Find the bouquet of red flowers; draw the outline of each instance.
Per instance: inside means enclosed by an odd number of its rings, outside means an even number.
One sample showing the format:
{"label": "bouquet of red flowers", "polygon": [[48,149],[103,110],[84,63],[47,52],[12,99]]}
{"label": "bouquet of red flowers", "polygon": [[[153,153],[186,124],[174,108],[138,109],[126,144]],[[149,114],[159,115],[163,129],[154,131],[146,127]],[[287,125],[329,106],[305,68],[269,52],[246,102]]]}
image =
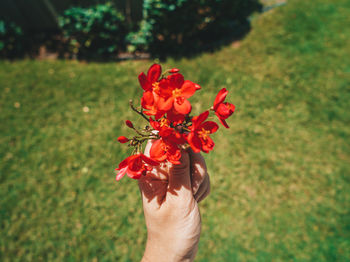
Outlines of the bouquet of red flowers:
{"label": "bouquet of red flowers", "polygon": [[[149,122],[143,129],[136,129],[130,120],[126,120],[126,125],[136,132],[136,136],[130,139],[123,136],[118,137],[119,143],[129,143],[129,146],[134,148],[132,154],[121,162],[117,170],[116,180],[120,180],[126,173],[130,178],[138,179],[156,166],[163,162],[168,161],[173,164],[178,164],[181,157],[181,147],[190,146],[194,152],[198,152],[202,151],[207,153],[213,149],[214,143],[210,135],[218,130],[218,124],[212,121],[206,121],[209,115],[209,111],[213,111],[218,118],[221,124],[227,128],[229,127],[225,120],[234,113],[235,107],[232,103],[224,102],[228,92],[225,88],[221,89],[218,93],[211,108],[196,116],[190,116],[192,107],[188,99],[197,91],[201,89],[201,86],[189,80],[184,80],[184,76],[175,68],[166,71],[162,74],[161,66],[157,64],[153,64],[148,70],[147,75],[142,72],[138,77],[141,86],[143,90],[140,109],[135,108],[131,100],[130,105],[132,109]],[[142,144],[150,139],[154,140],[150,150],[149,157],[142,153]]]}

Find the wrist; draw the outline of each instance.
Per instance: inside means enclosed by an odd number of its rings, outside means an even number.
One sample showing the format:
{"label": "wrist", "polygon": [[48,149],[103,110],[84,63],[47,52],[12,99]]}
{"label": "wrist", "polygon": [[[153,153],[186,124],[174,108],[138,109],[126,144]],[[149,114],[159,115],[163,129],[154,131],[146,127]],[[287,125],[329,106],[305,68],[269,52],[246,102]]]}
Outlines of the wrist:
{"label": "wrist", "polygon": [[[145,252],[143,257],[142,262],[146,262],[150,261],[155,262],[161,261],[162,262],[188,262],[193,261],[197,252],[199,239],[198,237],[183,239],[167,237],[165,235],[167,234],[148,234]],[[178,234],[174,234],[171,236],[180,235]]]}

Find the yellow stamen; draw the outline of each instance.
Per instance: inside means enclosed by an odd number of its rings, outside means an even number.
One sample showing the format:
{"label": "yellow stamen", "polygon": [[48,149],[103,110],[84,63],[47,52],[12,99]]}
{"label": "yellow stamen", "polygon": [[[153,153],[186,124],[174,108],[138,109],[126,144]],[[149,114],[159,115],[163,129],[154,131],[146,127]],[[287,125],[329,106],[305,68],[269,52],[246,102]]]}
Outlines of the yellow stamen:
{"label": "yellow stamen", "polygon": [[205,130],[203,127],[201,131],[198,131],[198,137],[204,139],[202,140],[207,140],[210,133],[210,132],[209,130]]}
{"label": "yellow stamen", "polygon": [[152,85],[153,91],[157,93],[159,92],[159,88],[160,88],[159,86],[159,82],[154,82]]}
{"label": "yellow stamen", "polygon": [[168,127],[169,125],[169,120],[165,118],[162,118],[160,121],[160,126],[163,127],[163,126]]}
{"label": "yellow stamen", "polygon": [[172,92],[172,94],[176,99],[176,97],[180,97],[182,95],[181,90],[176,88],[176,90],[175,88]]}

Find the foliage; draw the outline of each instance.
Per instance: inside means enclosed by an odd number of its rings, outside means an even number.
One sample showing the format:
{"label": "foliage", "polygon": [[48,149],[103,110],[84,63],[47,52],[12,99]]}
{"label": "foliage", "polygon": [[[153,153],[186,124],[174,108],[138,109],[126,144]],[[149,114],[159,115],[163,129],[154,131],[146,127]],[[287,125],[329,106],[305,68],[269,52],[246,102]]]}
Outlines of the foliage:
{"label": "foliage", "polygon": [[210,48],[213,44],[217,44],[224,39],[230,38],[239,33],[247,26],[247,18],[252,12],[260,10],[261,6],[257,0],[212,0],[208,1],[200,0],[168,0],[164,1],[154,0],[145,0],[143,9],[144,13],[144,17],[139,32],[130,34],[128,38],[131,44],[138,48],[142,48],[146,46],[153,56],[157,56],[189,54]]}
{"label": "foliage", "polygon": [[[350,261],[350,177],[350,120],[349,113],[350,59],[343,59],[350,56],[350,27],[343,26],[350,23],[350,2],[346,0],[293,0],[281,8],[265,13],[252,21],[252,31],[244,40],[212,54],[203,54],[193,59],[168,60],[164,68],[178,67],[186,72],[186,76],[207,89],[191,99],[194,110],[200,110],[213,101],[218,90],[227,87],[236,106],[234,117],[228,121],[230,128],[215,136],[215,152],[205,156],[212,184],[210,196],[200,204],[202,220],[202,233],[196,261]],[[135,122],[134,113],[129,111],[127,98],[137,99],[141,92],[135,75],[147,69],[153,61],[128,61],[120,63],[81,63],[74,61],[0,61],[0,159],[0,261],[140,261],[147,237],[137,183],[127,178],[115,183],[114,168],[129,152],[117,142],[117,135],[129,132],[122,119],[127,118],[133,121],[135,126],[141,126],[145,122]]]}
{"label": "foliage", "polygon": [[152,40],[152,31],[151,33],[152,26],[150,23],[143,19],[140,23],[140,27],[138,31],[129,33],[126,38],[126,42],[129,43],[128,47],[128,51],[132,52],[139,51],[146,51],[149,44],[151,38]]}
{"label": "foliage", "polygon": [[76,54],[78,58],[91,58],[116,56],[118,52],[124,48],[125,46],[124,42],[127,31],[123,16],[120,14],[112,4],[108,3],[104,4],[101,4],[88,8],[73,7],[65,11],[63,16],[59,17],[59,24],[64,33],[64,34],[68,41],[70,54]]}
{"label": "foliage", "polygon": [[14,23],[12,22],[6,22],[2,20],[0,20],[0,57],[5,58],[11,58],[18,57],[22,55],[23,55],[24,47],[24,36],[21,28]]}

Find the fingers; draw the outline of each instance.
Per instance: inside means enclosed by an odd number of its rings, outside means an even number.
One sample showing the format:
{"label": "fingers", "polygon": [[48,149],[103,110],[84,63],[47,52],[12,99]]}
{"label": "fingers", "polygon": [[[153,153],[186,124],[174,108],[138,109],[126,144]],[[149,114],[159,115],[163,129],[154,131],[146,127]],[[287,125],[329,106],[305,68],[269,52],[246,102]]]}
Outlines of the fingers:
{"label": "fingers", "polygon": [[[190,161],[189,154],[185,150],[181,150],[181,155],[180,164],[176,165],[172,164],[169,162],[162,163],[157,167],[153,168],[155,172],[150,172],[150,176],[164,180],[169,180],[169,188],[175,189],[183,186],[187,188],[191,188],[190,171]],[[146,146],[144,154],[147,156],[149,156],[150,149],[152,145],[154,140],[149,140]]]}
{"label": "fingers", "polygon": [[207,170],[207,169],[205,161],[203,157],[200,153],[195,153],[192,149],[188,149],[189,155],[190,155],[191,167],[191,176],[192,176],[191,180],[192,186],[192,191],[194,195],[196,194],[199,189],[200,186],[204,180],[207,175],[208,177]]}
{"label": "fingers", "polygon": [[[167,169],[162,165],[154,167],[152,171],[148,172],[146,176],[142,176],[138,181],[139,186],[142,196],[144,203],[149,203],[154,200],[154,207],[160,206],[164,202],[168,186],[168,178]],[[149,152],[153,142],[152,140],[149,140],[146,146],[144,154],[149,157]]]}
{"label": "fingers", "polygon": [[[150,172],[148,172],[146,176],[141,178],[142,179],[147,178],[158,179],[168,181],[168,169],[167,164],[163,163],[162,163],[158,166],[152,168],[154,169]],[[150,150],[152,145],[155,140],[148,140],[148,141],[145,148],[144,153],[146,156],[150,157]]]}
{"label": "fingers", "polygon": [[170,163],[168,163],[169,180],[169,190],[174,190],[179,189],[183,187],[190,191],[191,189],[190,167],[190,160],[189,155],[185,150],[181,150],[181,155],[180,164],[175,165]]}
{"label": "fingers", "polygon": [[196,153],[191,149],[188,150],[190,156],[191,166],[191,179],[192,191],[195,198],[197,202],[199,202],[203,200],[210,192],[210,181],[205,161],[203,157],[200,153]]}
{"label": "fingers", "polygon": [[210,192],[210,180],[209,175],[207,175],[202,183],[199,188],[197,192],[194,196],[195,200],[199,203],[200,202],[208,196]]}
{"label": "fingers", "polygon": [[[172,196],[182,196],[186,198],[192,197],[191,181],[190,172],[190,158],[188,152],[182,149],[181,154],[180,164],[175,165],[168,162],[162,163],[158,166],[154,167],[152,171],[148,172],[146,176],[142,176],[139,180],[139,186],[143,196],[150,202],[151,200],[156,198],[161,205],[165,200],[168,193]],[[144,153],[148,157],[150,153],[150,149],[152,145],[154,140],[150,140],[147,144]]]}
{"label": "fingers", "polygon": [[155,140],[148,140],[144,151],[144,154],[149,157],[150,155],[150,150],[152,145],[154,141]]}
{"label": "fingers", "polygon": [[[210,192],[210,181],[205,161],[203,157],[200,153],[196,153],[191,149],[186,150],[182,150],[181,155],[180,164],[175,165],[168,162],[162,163],[158,166],[153,168],[153,170],[139,180],[139,184],[141,191],[149,200],[157,196],[157,200],[165,200],[167,192],[173,195],[184,194],[188,195],[191,194],[197,202],[202,201]],[[154,140],[149,140],[145,149],[145,155],[149,156],[150,149]]]}

